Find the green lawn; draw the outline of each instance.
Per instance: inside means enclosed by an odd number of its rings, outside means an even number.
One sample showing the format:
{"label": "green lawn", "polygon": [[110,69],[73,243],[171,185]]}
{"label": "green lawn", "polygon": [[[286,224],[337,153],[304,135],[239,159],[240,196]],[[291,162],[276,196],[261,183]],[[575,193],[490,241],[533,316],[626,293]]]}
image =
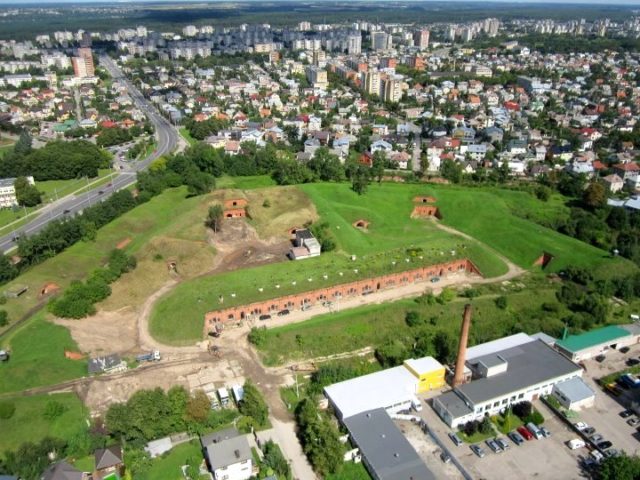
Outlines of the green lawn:
{"label": "green lawn", "polygon": [[451,186],[430,185],[424,188],[424,192],[437,198],[443,217],[443,222],[491,246],[523,268],[531,268],[535,260],[545,251],[553,254],[555,258],[548,268],[549,271],[557,271],[568,265],[598,268],[609,271],[632,267],[630,263],[623,259],[611,259],[609,254],[604,251],[523,218],[549,219],[563,216],[569,214],[561,204],[561,197],[555,196],[547,203],[538,200],[529,193],[495,188],[474,188]]}
{"label": "green lawn", "polygon": [[[0,420],[0,452],[17,448],[22,442],[37,442],[47,436],[57,437],[68,440],[78,433],[87,429],[86,422],[88,418],[88,412],[78,397],[70,392],[61,394],[43,395],[11,398],[16,408],[14,415],[9,420]],[[45,408],[49,401],[55,401],[64,405],[65,409],[64,413],[53,421],[44,417]],[[4,397],[1,401],[7,401]]]}
{"label": "green lawn", "polygon": [[371,477],[362,463],[345,462],[340,472],[335,474],[328,475],[325,480],[371,480]]}
{"label": "green lawn", "polygon": [[252,176],[234,177],[226,176],[216,179],[216,188],[254,189],[275,186],[276,184],[270,176],[264,175],[258,175],[256,176]]}
{"label": "green lawn", "polygon": [[[413,300],[403,300],[391,303],[367,306],[318,316],[300,323],[292,324],[267,330],[267,339],[258,349],[265,365],[277,365],[294,361],[352,351],[369,346],[378,346],[390,339],[405,339],[410,344],[417,331],[407,326],[404,319],[407,311],[414,310],[426,321],[420,332],[447,331],[452,338],[457,338],[464,303],[470,302],[468,298],[457,298],[448,304],[419,304]],[[534,333],[542,330],[556,335],[560,334],[563,325],[560,318],[568,312],[558,304],[555,295],[555,287],[551,285],[537,285],[505,293],[509,303],[505,310],[499,309],[495,303],[496,295],[490,294],[471,300],[474,307],[474,325],[470,339],[472,345],[495,339],[504,335],[505,331],[522,331]],[[553,316],[542,310],[542,303],[558,305],[559,312]]]}
{"label": "green lawn", "polygon": [[522,425],[524,424],[521,419],[511,412],[509,412],[507,416],[499,415],[492,417],[492,420],[499,431],[504,434],[507,434]]}
{"label": "green lawn", "polygon": [[[476,443],[483,442],[488,439],[493,438],[496,436],[495,432],[487,433],[486,434],[479,431],[475,432],[474,434],[470,436],[466,435],[463,431],[458,431],[457,434],[462,441],[472,444]],[[483,445],[482,448],[486,448]]]}
{"label": "green lawn", "polygon": [[76,459],[71,462],[74,467],[83,472],[93,472],[95,467],[95,459],[94,455],[88,455],[88,456]]}
{"label": "green lawn", "polygon": [[15,392],[38,386],[58,383],[71,379],[81,377],[87,374],[87,361],[70,360],[64,357],[65,348],[74,351],[78,351],[78,347],[73,340],[67,328],[53,324],[45,319],[46,313],[41,310],[35,317],[12,333],[8,338],[3,338],[0,343],[2,347],[11,349],[11,357],[9,362],[0,363],[0,393]]}
{"label": "green lawn", "polygon": [[187,129],[186,127],[180,127],[179,130],[180,135],[190,144],[188,145],[194,145],[199,142],[198,141],[198,140],[192,137],[190,133]]}
{"label": "green lawn", "polygon": [[194,458],[203,459],[202,454],[198,440],[179,445],[175,447],[169,452],[161,457],[153,460],[151,468],[146,473],[136,475],[136,480],[185,480],[180,467],[187,464],[190,458]]}

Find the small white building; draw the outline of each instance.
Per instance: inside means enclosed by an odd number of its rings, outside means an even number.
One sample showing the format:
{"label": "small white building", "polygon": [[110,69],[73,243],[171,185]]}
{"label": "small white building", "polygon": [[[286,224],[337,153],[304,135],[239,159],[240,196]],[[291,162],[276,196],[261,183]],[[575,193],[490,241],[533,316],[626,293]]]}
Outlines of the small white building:
{"label": "small white building", "polygon": [[296,237],[294,241],[294,247],[290,249],[289,256],[291,259],[296,260],[319,256],[321,252],[321,246],[318,241],[308,229],[298,229],[295,233]]}
{"label": "small white building", "polygon": [[586,408],[593,407],[595,400],[595,393],[580,377],[576,377],[558,383],[553,387],[552,394],[560,403],[564,407],[568,409],[577,411]]}
{"label": "small white building", "polygon": [[250,446],[246,436],[237,436],[214,443],[210,443],[205,448],[206,460],[215,480],[247,480],[253,476],[252,454]]}

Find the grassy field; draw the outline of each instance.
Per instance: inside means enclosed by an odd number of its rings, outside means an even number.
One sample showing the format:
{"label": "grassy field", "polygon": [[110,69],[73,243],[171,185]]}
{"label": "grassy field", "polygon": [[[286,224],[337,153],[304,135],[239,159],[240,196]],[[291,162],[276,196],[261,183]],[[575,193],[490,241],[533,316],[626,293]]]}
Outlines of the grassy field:
{"label": "grassy field", "polygon": [[[16,409],[14,414],[9,420],[0,420],[0,452],[17,448],[23,442],[36,442],[47,436],[57,437],[68,440],[78,433],[86,429],[86,420],[89,414],[76,394],[66,393],[61,394],[43,395],[14,398],[8,401],[14,401]],[[44,414],[46,406],[49,401],[55,401],[64,405],[65,409],[63,414],[52,420],[45,418]],[[7,401],[4,397],[1,401]]]}
{"label": "grassy field", "polygon": [[[365,196],[358,196],[345,184],[316,184],[303,186],[302,190],[310,196],[317,208],[321,221],[326,221],[338,244],[338,250],[300,262],[275,264],[213,276],[201,277],[182,283],[159,301],[153,311],[150,326],[151,334],[163,342],[186,345],[202,337],[202,317],[209,311],[370,277],[466,257],[471,258],[486,276],[496,276],[506,272],[506,265],[480,243],[454,235],[439,229],[430,221],[409,218],[413,206],[412,197],[420,191],[418,186],[401,189],[389,189],[387,185],[376,186]],[[253,199],[249,210],[258,212],[251,221],[264,233],[274,234],[272,227],[279,213],[286,216],[284,210],[275,204],[280,201],[286,208],[298,206],[303,218],[312,215],[308,201],[292,192],[290,188],[279,188],[267,191],[259,190],[247,192],[247,196]],[[352,226],[353,221],[363,217],[365,211],[370,212],[368,220],[373,222],[369,231],[364,232]],[[261,207],[261,193],[270,198],[272,207]],[[421,253],[411,256],[406,249],[419,248]],[[289,227],[301,224],[290,216]],[[277,222],[277,232],[288,222]],[[388,195],[396,195],[392,201]],[[355,262],[350,255],[356,255]]]}
{"label": "grassy field", "polygon": [[187,141],[189,145],[194,145],[198,143],[198,140],[192,137],[190,133],[186,127],[180,127],[179,130],[180,135]]}
{"label": "grassy field", "polygon": [[450,186],[429,186],[423,188],[424,193],[435,196],[438,200],[437,204],[441,209],[444,223],[472,236],[492,247],[523,268],[531,268],[535,260],[544,252],[548,252],[555,256],[547,271],[558,271],[568,265],[575,265],[620,273],[620,268],[633,268],[630,262],[620,259],[612,259],[608,253],[604,251],[535,223],[522,217],[545,219],[561,217],[569,213],[561,202],[561,197],[555,196],[548,202],[543,202],[528,193],[494,188],[469,188]]}
{"label": "grassy field", "polygon": [[[179,258],[182,241],[186,240],[199,246],[196,250],[211,251],[210,247],[205,243],[205,230],[202,222],[205,217],[208,206],[214,199],[210,196],[186,198],[186,189],[181,188],[170,190],[129,212],[100,230],[95,242],[79,242],[64,252],[29,270],[15,280],[4,286],[5,291],[16,285],[23,285],[29,287],[28,291],[16,299],[10,299],[4,307],[13,321],[28,313],[44,301],[40,296],[40,288],[48,282],[54,282],[65,288],[72,280],[84,278],[90,271],[104,264],[109,253],[120,242],[127,239],[131,240],[124,251],[138,255],[144,246],[150,245],[147,256],[160,255],[160,259],[175,255]],[[164,238],[163,234],[170,230],[173,235],[171,239]],[[190,249],[186,254],[192,256],[198,253]],[[159,280],[169,278],[164,265],[164,276]],[[195,261],[202,260],[202,257],[197,257]]]}
{"label": "grassy field", "polygon": [[264,175],[259,175],[257,176],[249,176],[237,177],[223,176],[220,178],[216,179],[216,188],[224,188],[247,189],[261,188],[266,187],[275,186],[276,184],[270,176]]}
{"label": "grassy field", "polygon": [[326,477],[326,480],[371,480],[371,477],[362,463],[357,464],[352,462],[345,462],[340,472],[335,474],[332,474]]}
{"label": "grassy field", "polygon": [[34,387],[44,385],[55,384],[66,380],[81,377],[87,374],[87,361],[70,360],[64,357],[64,349],[78,351],[77,346],[71,337],[68,328],[56,325],[45,319],[46,313],[41,311],[30,321],[16,330],[7,338],[3,338],[1,344],[3,348],[8,348],[12,351],[10,361],[0,364],[0,393],[15,392]]}
{"label": "grassy field", "polygon": [[1,158],[6,154],[13,149],[13,145],[12,143],[10,144],[0,144],[0,158]]}
{"label": "grassy field", "polygon": [[[258,348],[265,364],[272,365],[352,351],[369,346],[378,346],[390,339],[411,339],[415,334],[415,330],[407,326],[404,319],[407,311],[417,311],[428,323],[422,330],[436,332],[443,330],[455,337],[458,331],[464,304],[470,301],[466,298],[458,298],[447,304],[420,304],[412,299],[377,305],[370,305],[354,309],[318,316],[303,322],[267,330],[267,340]],[[495,303],[496,294],[488,293],[471,301],[474,307],[474,326],[470,338],[470,346],[502,336],[505,331],[524,331],[531,334],[541,330],[559,334],[563,325],[560,320],[554,319],[542,310],[542,303],[558,305],[558,318],[566,312],[555,298],[555,286],[540,278],[539,283],[523,286],[514,284],[501,294],[507,295],[508,305],[504,310],[497,307]]]}
{"label": "grassy field", "polygon": [[184,480],[181,469],[182,466],[187,464],[190,458],[194,458],[203,459],[198,440],[179,445],[174,448],[168,453],[157,459],[153,460],[151,468],[144,474],[140,475],[136,475],[136,479],[143,480]]}

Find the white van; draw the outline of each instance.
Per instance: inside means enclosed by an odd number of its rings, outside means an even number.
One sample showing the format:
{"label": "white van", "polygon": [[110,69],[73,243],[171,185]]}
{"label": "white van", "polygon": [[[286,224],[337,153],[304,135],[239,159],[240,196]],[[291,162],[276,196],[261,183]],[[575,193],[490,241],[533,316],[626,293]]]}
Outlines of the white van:
{"label": "white van", "polygon": [[526,425],[526,427],[530,432],[536,439],[540,439],[544,437],[543,433],[542,432],[534,423],[531,422]]}
{"label": "white van", "polygon": [[422,406],[420,400],[416,399],[415,399],[413,400],[412,401],[412,406],[415,411],[418,412],[422,411]]}
{"label": "white van", "polygon": [[586,444],[582,439],[576,438],[567,442],[568,447],[572,450],[582,448],[586,446]]}

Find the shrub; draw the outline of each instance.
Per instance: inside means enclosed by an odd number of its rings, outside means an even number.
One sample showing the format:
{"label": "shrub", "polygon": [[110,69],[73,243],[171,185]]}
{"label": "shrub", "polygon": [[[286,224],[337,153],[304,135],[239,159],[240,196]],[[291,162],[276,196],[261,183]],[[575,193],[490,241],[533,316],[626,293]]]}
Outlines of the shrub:
{"label": "shrub", "polygon": [[[8,315],[6,311],[4,310],[0,310],[0,327],[5,326],[9,323],[8,319]],[[0,298],[4,298],[6,297],[2,297]]]}
{"label": "shrub", "polygon": [[249,342],[259,347],[265,344],[267,337],[267,330],[265,326],[261,327],[253,327],[248,335]]}
{"label": "shrub", "polygon": [[531,402],[525,401],[517,403],[512,406],[512,410],[515,415],[524,420],[527,417],[532,414],[533,408]]}
{"label": "shrub", "polygon": [[4,402],[0,402],[0,419],[6,420],[11,418],[14,414],[16,408],[14,402],[10,401],[2,401]]}
{"label": "shrub", "polygon": [[271,203],[270,203],[269,199],[265,199],[263,202],[262,206],[265,208],[269,208],[271,207]]}
{"label": "shrub", "polygon": [[43,413],[44,418],[48,420],[52,421],[61,416],[66,410],[65,405],[55,400],[49,400],[46,404],[45,409]]}
{"label": "shrub", "polygon": [[544,418],[542,414],[538,411],[533,409],[532,413],[522,419],[524,423],[532,423],[536,425],[540,425],[544,423]]}
{"label": "shrub", "polygon": [[405,320],[406,324],[410,327],[414,327],[419,325],[422,323],[422,319],[421,319],[419,314],[415,311],[408,311],[405,316]]}
{"label": "shrub", "polygon": [[496,307],[503,310],[506,309],[507,305],[508,305],[508,301],[506,296],[500,296],[495,299],[495,303]]}

